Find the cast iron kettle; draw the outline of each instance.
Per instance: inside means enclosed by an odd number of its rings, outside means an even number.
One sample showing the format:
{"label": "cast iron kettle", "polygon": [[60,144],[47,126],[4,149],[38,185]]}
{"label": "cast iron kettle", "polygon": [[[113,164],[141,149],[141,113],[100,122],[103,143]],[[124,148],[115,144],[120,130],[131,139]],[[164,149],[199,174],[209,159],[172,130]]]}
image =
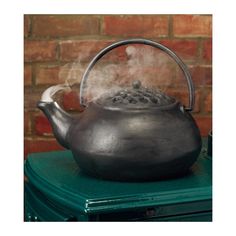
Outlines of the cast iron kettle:
{"label": "cast iron kettle", "polygon": [[[39,102],[38,106],[45,114],[51,123],[55,137],[62,146],[72,151],[74,158],[79,166],[85,173],[99,178],[122,181],[143,181],[174,177],[185,174],[197,159],[201,149],[201,139],[199,130],[193,118],[189,112],[193,110],[194,102],[194,89],[190,74],[186,66],[176,54],[166,47],[158,43],[144,39],[130,39],[117,42],[105,48],[96,55],[88,66],[82,78],[80,90],[80,103],[88,108],[76,118],[74,118],[60,108],[57,102]],[[104,95],[96,100],[85,105],[85,101],[83,92],[85,84],[91,70],[97,61],[105,55],[109,51],[117,47],[133,43],[149,45],[163,51],[173,58],[183,72],[188,85],[189,95],[189,107],[185,108],[179,101],[161,92],[143,88],[140,81],[133,81],[132,85],[128,88],[113,94]]]}

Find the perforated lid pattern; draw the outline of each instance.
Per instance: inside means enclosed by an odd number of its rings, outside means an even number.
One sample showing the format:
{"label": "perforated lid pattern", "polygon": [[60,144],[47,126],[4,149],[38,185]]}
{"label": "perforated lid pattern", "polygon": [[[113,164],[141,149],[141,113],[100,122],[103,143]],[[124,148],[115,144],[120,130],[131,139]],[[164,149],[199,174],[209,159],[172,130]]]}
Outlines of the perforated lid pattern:
{"label": "perforated lid pattern", "polygon": [[165,94],[159,90],[150,89],[142,87],[140,81],[134,81],[131,88],[124,89],[119,91],[114,94],[110,94],[102,96],[99,100],[99,103],[102,104],[114,106],[125,106],[123,105],[130,106],[164,106],[169,105],[175,102],[175,99]]}

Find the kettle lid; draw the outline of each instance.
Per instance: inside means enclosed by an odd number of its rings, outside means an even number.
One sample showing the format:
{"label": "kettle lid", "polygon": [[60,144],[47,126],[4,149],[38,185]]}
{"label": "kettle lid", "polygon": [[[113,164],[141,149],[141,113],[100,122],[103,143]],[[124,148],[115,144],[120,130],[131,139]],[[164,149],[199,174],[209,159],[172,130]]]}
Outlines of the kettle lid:
{"label": "kettle lid", "polygon": [[167,95],[161,91],[159,90],[149,89],[142,86],[140,80],[136,80],[132,82],[132,86],[126,89],[124,89],[120,90],[113,94],[105,94],[99,98],[97,99],[96,103],[107,106],[111,107],[128,107],[135,108],[156,107],[166,106],[176,102],[176,99]]}

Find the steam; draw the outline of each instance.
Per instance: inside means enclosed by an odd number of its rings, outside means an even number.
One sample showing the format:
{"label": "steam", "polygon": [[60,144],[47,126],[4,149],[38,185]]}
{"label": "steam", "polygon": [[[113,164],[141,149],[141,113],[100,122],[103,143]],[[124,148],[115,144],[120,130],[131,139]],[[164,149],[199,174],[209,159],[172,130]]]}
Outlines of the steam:
{"label": "steam", "polygon": [[64,83],[49,87],[49,88],[44,91],[41,97],[41,101],[44,102],[52,102],[54,101],[54,97],[57,93],[61,91],[66,92],[70,92],[73,88],[74,85],[79,84],[77,83],[81,81],[79,79],[82,77],[84,69],[81,65],[80,61],[78,58],[76,62],[70,63],[65,64],[60,70],[59,75],[58,75],[60,80],[63,82],[64,80]]}
{"label": "steam", "polygon": [[128,73],[130,78],[138,77],[137,79],[141,81],[143,85],[150,88],[155,87],[163,89],[168,86],[172,83],[173,75],[171,70],[170,70],[173,64],[171,66],[170,59],[166,54],[159,50],[149,47],[142,47],[137,49],[132,46],[129,47],[127,47],[126,52],[129,57],[128,63]]}
{"label": "steam", "polygon": [[172,83],[173,75],[173,71],[172,71],[174,63],[172,61],[165,53],[157,49],[153,48],[149,46],[137,46],[127,46],[124,52],[126,56],[127,60],[124,60],[117,64],[115,63],[108,64],[106,65],[98,63],[92,70],[86,83],[86,87],[84,93],[86,96],[87,103],[88,102],[95,100],[102,95],[110,93],[113,94],[117,91],[131,86],[133,80],[140,80],[143,87],[154,88],[159,89],[163,91],[167,89]]}
{"label": "steam", "polygon": [[54,95],[61,90],[63,90],[64,91],[68,89],[68,86],[65,84],[61,84],[53,86],[52,86],[44,91],[41,97],[41,101],[44,102],[52,102],[54,101],[53,98]]}
{"label": "steam", "polygon": [[[175,63],[163,52],[157,49],[147,46],[134,45],[136,46],[127,46],[123,52],[124,55],[117,64],[117,57],[121,51],[117,51],[117,48],[107,54],[93,67],[85,84],[84,93],[87,103],[97,98],[106,93],[113,93],[117,91],[131,86],[133,80],[140,80],[143,87],[154,88],[162,90],[162,91],[169,87],[172,83],[173,75],[173,66]],[[65,64],[60,70],[59,77],[62,81],[62,84],[50,87],[43,94],[41,100],[47,102],[53,102],[53,97],[57,92],[62,91],[67,92],[74,89],[79,96],[79,86],[86,67],[79,57],[77,60],[72,63]],[[116,62],[111,58],[116,58]],[[114,57],[110,56],[113,52]],[[91,52],[88,49],[88,54]]]}

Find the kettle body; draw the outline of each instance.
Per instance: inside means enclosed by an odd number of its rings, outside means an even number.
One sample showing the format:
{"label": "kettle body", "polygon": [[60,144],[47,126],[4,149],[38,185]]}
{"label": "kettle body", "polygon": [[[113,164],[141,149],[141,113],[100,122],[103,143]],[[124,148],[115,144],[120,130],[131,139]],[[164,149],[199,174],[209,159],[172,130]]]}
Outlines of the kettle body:
{"label": "kettle body", "polygon": [[201,139],[199,130],[191,114],[181,109],[180,104],[176,104],[172,109],[165,110],[155,109],[147,111],[143,110],[133,111],[116,110],[116,111],[101,107],[97,104],[93,104],[85,110],[79,121],[74,124],[69,131],[67,138],[69,145],[75,159],[81,169],[90,175],[101,178],[114,180],[131,181],[142,181],[176,177],[187,173],[190,167],[196,160],[201,149]]}

